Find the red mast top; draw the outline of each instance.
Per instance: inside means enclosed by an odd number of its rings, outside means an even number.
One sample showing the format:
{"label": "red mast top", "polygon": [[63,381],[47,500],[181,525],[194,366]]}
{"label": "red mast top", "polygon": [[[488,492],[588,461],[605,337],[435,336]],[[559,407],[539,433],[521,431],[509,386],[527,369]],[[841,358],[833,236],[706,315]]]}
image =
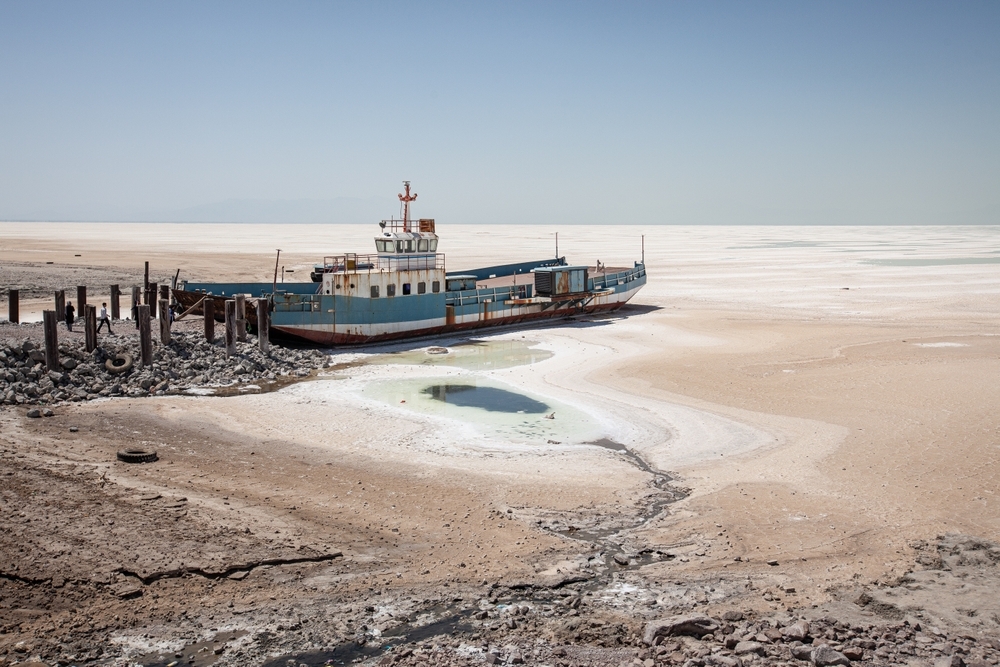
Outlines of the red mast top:
{"label": "red mast top", "polygon": [[402,194],[398,194],[399,199],[404,205],[404,213],[403,217],[404,227],[404,232],[409,232],[409,205],[411,201],[415,201],[417,198],[417,193],[410,194],[410,181],[404,181],[405,191],[405,196]]}

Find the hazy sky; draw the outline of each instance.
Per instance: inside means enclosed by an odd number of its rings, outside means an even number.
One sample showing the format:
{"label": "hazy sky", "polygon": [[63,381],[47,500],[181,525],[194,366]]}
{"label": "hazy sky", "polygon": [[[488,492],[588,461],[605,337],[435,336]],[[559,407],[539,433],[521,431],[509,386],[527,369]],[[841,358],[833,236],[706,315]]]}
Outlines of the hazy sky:
{"label": "hazy sky", "polygon": [[893,224],[1000,224],[1000,2],[453,2],[272,2],[0,2],[0,220],[229,220],[370,222],[397,212],[401,180],[410,179],[419,194],[415,214],[445,222]]}

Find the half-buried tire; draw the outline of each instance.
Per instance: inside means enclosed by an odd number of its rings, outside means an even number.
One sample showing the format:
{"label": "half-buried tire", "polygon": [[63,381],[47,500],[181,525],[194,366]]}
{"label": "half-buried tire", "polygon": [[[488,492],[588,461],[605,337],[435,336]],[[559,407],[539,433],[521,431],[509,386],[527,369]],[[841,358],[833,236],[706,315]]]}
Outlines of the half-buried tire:
{"label": "half-buried tire", "polygon": [[132,449],[122,450],[117,452],[117,459],[126,463],[145,463],[157,461],[157,454],[154,450]]}
{"label": "half-buried tire", "polygon": [[124,373],[132,369],[133,365],[133,359],[131,355],[127,354],[120,354],[106,360],[105,365],[106,369],[109,373],[116,374]]}

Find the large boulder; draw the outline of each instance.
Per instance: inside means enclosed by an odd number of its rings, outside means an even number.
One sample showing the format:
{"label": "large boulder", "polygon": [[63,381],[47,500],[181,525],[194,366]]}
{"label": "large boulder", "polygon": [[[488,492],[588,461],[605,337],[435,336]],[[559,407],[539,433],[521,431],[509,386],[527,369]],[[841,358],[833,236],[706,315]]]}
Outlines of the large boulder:
{"label": "large boulder", "polygon": [[716,621],[706,616],[696,615],[698,616],[680,616],[665,620],[652,621],[646,624],[643,640],[647,645],[652,645],[658,637],[685,635],[699,637],[715,632],[720,627]]}

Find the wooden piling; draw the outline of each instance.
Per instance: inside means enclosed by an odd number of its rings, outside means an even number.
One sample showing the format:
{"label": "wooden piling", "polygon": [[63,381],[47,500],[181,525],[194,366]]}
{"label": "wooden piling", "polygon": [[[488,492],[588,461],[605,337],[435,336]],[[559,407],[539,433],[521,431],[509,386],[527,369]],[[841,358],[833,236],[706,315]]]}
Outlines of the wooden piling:
{"label": "wooden piling", "polygon": [[148,291],[150,285],[149,278],[149,263],[147,260],[144,264],[144,278],[143,291]]}
{"label": "wooden piling", "polygon": [[236,342],[236,300],[225,300],[225,336],[226,352],[227,358],[235,355],[237,351]]}
{"label": "wooden piling", "polygon": [[120,320],[120,299],[121,291],[118,284],[114,284],[110,286],[111,310],[111,320]]}
{"label": "wooden piling", "polygon": [[148,305],[142,304],[137,307],[138,313],[138,320],[140,339],[140,359],[143,366],[148,367],[152,365],[152,346],[150,320],[150,310]]}
{"label": "wooden piling", "polygon": [[133,321],[137,323],[138,321],[138,307],[141,303],[140,288],[139,286],[132,286],[131,303],[131,307],[130,311]]}
{"label": "wooden piling", "polygon": [[9,289],[9,321],[12,323],[19,323],[19,290],[13,289]]}
{"label": "wooden piling", "polygon": [[58,323],[60,319],[56,311],[46,310],[43,313],[43,323],[46,367],[48,371],[60,371],[59,355],[58,350]]}
{"label": "wooden piling", "polygon": [[158,302],[159,306],[160,332],[160,336],[161,344],[165,345],[169,345],[170,341],[170,329],[169,306],[169,299],[161,298]]}
{"label": "wooden piling", "polygon": [[158,292],[158,284],[154,282],[155,283],[150,283],[145,296],[145,301],[146,305],[150,306],[150,318],[156,318],[156,304]]}
{"label": "wooden piling", "polygon": [[245,295],[241,294],[235,295],[236,309],[236,332],[237,340],[241,342],[245,342],[247,338],[246,327],[246,318]]}
{"label": "wooden piling", "polygon": [[268,301],[265,299],[258,299],[256,303],[258,336],[259,348],[265,355],[269,350],[269,327],[270,319]]}
{"label": "wooden piling", "polygon": [[65,290],[59,290],[54,292],[55,312],[57,321],[61,321],[65,319],[66,312],[65,307]]}
{"label": "wooden piling", "polygon": [[97,346],[97,328],[96,305],[87,304],[84,308],[84,320],[85,348],[88,353],[94,351]]}
{"label": "wooden piling", "polygon": [[76,311],[80,316],[84,315],[87,302],[87,290],[86,286],[77,286],[77,306]]}
{"label": "wooden piling", "polygon": [[214,343],[214,329],[215,325],[214,310],[215,302],[210,296],[203,301],[204,325],[204,333],[206,340],[210,343]]}
{"label": "wooden piling", "polygon": [[170,296],[170,286],[166,285],[159,285],[159,299],[167,299],[169,302]]}

